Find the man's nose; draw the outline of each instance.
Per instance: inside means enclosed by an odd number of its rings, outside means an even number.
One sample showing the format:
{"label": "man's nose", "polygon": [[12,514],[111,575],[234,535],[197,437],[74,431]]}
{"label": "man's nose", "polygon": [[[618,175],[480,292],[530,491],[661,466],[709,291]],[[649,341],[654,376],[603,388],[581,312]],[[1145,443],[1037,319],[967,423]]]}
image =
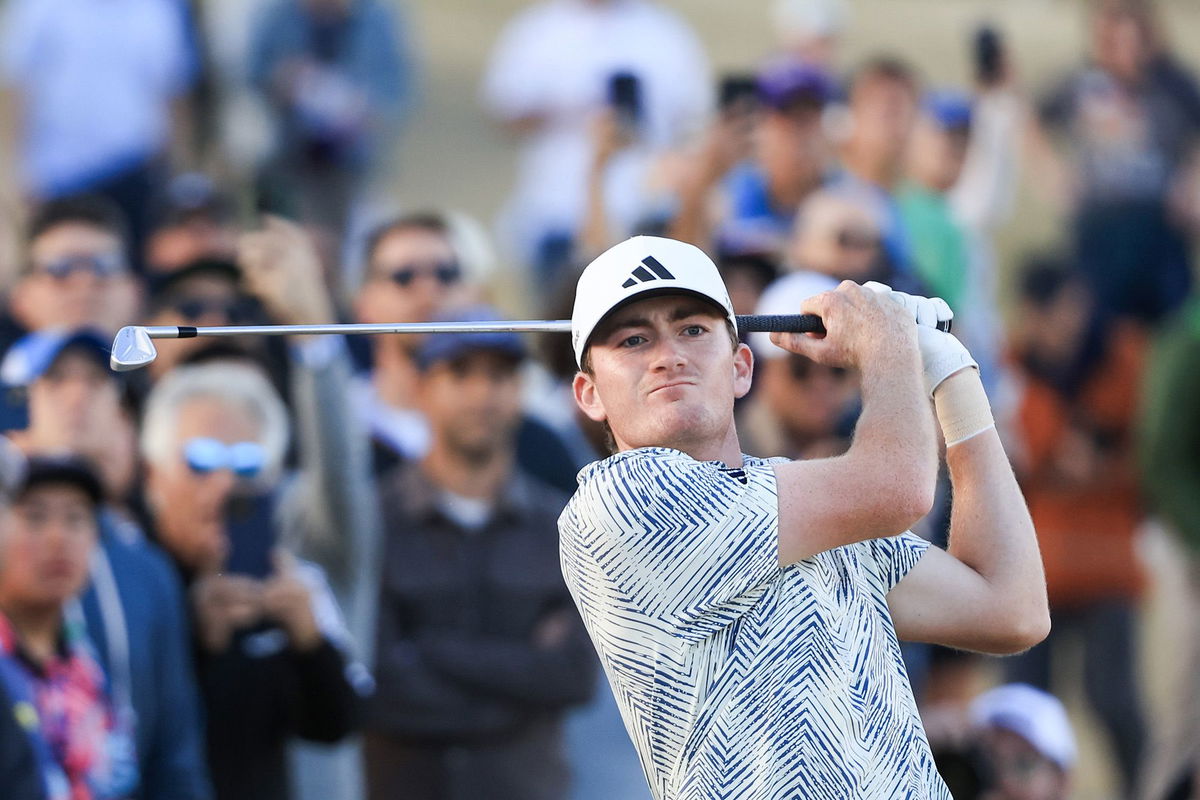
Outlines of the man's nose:
{"label": "man's nose", "polygon": [[679,340],[671,336],[661,336],[653,347],[653,353],[652,368],[657,369],[670,369],[684,366],[687,362],[686,352]]}

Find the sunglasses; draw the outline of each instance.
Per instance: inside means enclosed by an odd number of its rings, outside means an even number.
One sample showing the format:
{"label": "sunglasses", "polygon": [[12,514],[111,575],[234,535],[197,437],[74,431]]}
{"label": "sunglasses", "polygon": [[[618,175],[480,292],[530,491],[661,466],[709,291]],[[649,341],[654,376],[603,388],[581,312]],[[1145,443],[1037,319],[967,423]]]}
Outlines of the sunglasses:
{"label": "sunglasses", "polygon": [[880,237],[872,233],[855,229],[843,229],[836,232],[835,241],[839,247],[845,249],[873,249],[879,246]]}
{"label": "sunglasses", "polygon": [[230,469],[237,477],[252,478],[258,475],[265,466],[266,454],[264,448],[256,442],[246,441],[227,444],[215,439],[206,437],[195,437],[185,443],[183,451],[184,457],[190,469],[197,475],[206,475],[220,469]]}
{"label": "sunglasses", "polygon": [[840,367],[828,367],[818,364],[810,359],[803,357],[791,357],[789,361],[789,372],[792,378],[797,381],[804,381],[820,373],[824,372],[835,381],[841,382],[848,377],[848,370]]}
{"label": "sunglasses", "polygon": [[181,298],[170,305],[179,315],[188,320],[196,320],[210,314],[217,314],[227,319],[233,324],[248,320],[250,316],[250,310],[245,302],[198,298]]}
{"label": "sunglasses", "polygon": [[408,287],[419,277],[433,277],[440,285],[447,286],[457,283],[463,277],[459,264],[450,260],[429,263],[400,265],[389,269],[383,267],[379,271],[381,275],[401,287]]}
{"label": "sunglasses", "polygon": [[36,271],[46,274],[57,280],[62,280],[79,271],[87,271],[97,277],[110,277],[126,272],[127,265],[123,257],[116,253],[100,253],[102,254],[69,256],[45,262],[36,266]]}

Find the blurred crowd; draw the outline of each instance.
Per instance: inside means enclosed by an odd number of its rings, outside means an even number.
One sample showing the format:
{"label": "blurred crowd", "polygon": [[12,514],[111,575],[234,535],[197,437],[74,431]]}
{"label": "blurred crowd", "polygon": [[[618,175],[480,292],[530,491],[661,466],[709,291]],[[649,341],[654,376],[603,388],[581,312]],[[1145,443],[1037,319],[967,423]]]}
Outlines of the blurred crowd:
{"label": "blurred crowd", "polygon": [[[3,137],[18,181],[0,224],[14,240],[0,315],[0,475],[7,512],[0,519],[0,792],[8,800],[469,798],[606,800],[647,796],[640,769],[559,571],[556,520],[582,466],[608,453],[605,430],[576,412],[570,384],[577,367],[567,337],[481,334],[197,338],[164,342],[146,370],[110,371],[109,343],[120,326],[371,323],[570,316],[577,273],[590,258],[632,233],[663,234],[698,244],[717,260],[738,313],[796,314],[806,298],[849,278],[945,298],[956,312],[955,331],[977,357],[1038,531],[1047,574],[1054,632],[1032,651],[1002,661],[914,645],[905,654],[939,766],[958,799],[1063,800],[1071,796],[1081,718],[1055,698],[1083,695],[1124,798],[1200,797],[1200,300],[1192,288],[1200,203],[1200,88],[1148,0],[1094,0],[1087,5],[1087,49],[1066,75],[1022,75],[1004,30],[982,25],[968,42],[974,81],[959,87],[916,72],[897,48],[848,65],[841,49],[853,32],[852,6],[838,0],[775,0],[768,5],[775,37],[746,72],[713,76],[704,44],[681,15],[651,0],[535,0],[499,31],[479,84],[479,104],[513,139],[517,160],[512,191],[492,222],[419,206],[395,213],[378,199],[394,181],[406,118],[420,113],[419,42],[402,5],[384,0],[4,0],[0,33]],[[778,349],[761,335],[753,390],[737,409],[742,446],[753,455],[822,459],[847,449],[859,405],[857,376]],[[1152,517],[1171,533],[1187,580],[1178,614],[1189,635],[1163,657],[1187,680],[1170,693],[1180,721],[1166,730],[1147,711],[1138,636],[1153,575],[1143,567],[1138,538]],[[1023,171],[1069,223],[1057,248],[1001,260],[996,235],[1010,219]],[[945,501],[918,532],[945,545]]]}

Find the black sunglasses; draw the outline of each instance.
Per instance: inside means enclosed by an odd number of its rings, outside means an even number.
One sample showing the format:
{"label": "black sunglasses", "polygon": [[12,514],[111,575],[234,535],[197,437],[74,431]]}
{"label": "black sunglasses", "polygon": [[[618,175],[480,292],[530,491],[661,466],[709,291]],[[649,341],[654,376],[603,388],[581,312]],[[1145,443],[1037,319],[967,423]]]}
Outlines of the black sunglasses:
{"label": "black sunglasses", "polygon": [[399,265],[389,269],[381,268],[377,272],[400,287],[409,287],[419,276],[433,277],[440,285],[447,286],[457,283],[462,278],[462,272],[459,264],[453,261],[440,261]]}
{"label": "black sunglasses", "polygon": [[197,320],[209,314],[218,314],[235,324],[241,322],[248,321],[251,316],[250,306],[247,302],[239,300],[230,301],[218,299],[192,298],[182,298],[172,303],[171,307],[182,317],[188,320]]}
{"label": "black sunglasses", "polygon": [[837,231],[835,239],[838,246],[845,249],[872,249],[878,247],[880,242],[880,237],[874,234],[860,229],[847,228]]}

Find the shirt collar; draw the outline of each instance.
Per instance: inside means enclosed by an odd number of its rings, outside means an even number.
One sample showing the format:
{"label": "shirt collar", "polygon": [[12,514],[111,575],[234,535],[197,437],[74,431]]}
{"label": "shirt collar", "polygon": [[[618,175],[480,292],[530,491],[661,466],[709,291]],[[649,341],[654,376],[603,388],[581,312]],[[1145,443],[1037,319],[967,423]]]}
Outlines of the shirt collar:
{"label": "shirt collar", "polygon": [[[410,462],[402,467],[396,480],[401,506],[409,517],[427,522],[444,516],[438,507],[438,498],[442,488],[434,484],[418,463]],[[494,507],[493,520],[499,519],[508,520],[518,519],[531,509],[535,502],[527,482],[518,470],[514,469],[502,487]]]}

